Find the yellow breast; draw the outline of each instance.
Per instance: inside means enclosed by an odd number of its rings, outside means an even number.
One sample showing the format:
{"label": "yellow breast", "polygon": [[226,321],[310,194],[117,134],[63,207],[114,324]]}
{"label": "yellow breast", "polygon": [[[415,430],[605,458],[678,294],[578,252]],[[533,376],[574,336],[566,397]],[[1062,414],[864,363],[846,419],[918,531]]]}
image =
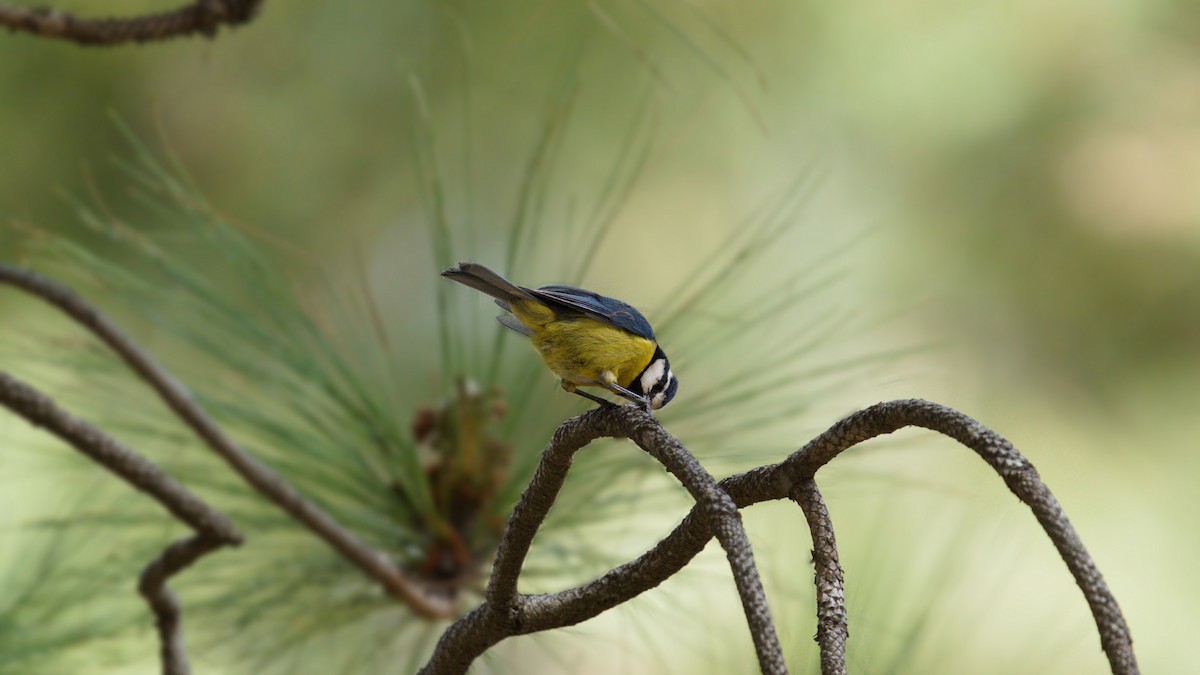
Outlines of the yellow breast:
{"label": "yellow breast", "polygon": [[531,342],[539,352],[547,366],[562,380],[582,386],[599,384],[603,371],[611,371],[621,386],[628,388],[649,363],[655,351],[654,342],[593,319],[582,317],[565,320],[554,320],[532,327]]}

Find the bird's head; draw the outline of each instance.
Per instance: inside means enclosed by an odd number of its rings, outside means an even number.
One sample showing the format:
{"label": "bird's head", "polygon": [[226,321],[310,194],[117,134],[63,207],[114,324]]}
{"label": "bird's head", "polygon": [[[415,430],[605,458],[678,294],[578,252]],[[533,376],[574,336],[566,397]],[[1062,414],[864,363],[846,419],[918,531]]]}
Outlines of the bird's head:
{"label": "bird's head", "polygon": [[661,408],[671,401],[675,395],[678,387],[678,379],[674,376],[667,358],[661,347],[657,347],[655,353],[646,367],[634,381],[630,388],[635,393],[648,397],[652,410]]}

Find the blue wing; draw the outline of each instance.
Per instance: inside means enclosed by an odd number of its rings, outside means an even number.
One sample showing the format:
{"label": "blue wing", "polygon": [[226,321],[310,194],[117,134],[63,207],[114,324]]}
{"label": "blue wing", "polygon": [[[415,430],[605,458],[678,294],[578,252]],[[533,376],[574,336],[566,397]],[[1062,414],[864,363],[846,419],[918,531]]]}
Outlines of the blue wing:
{"label": "blue wing", "polygon": [[649,340],[656,340],[653,331],[648,321],[639,311],[624,302],[576,287],[561,285],[552,285],[535,289],[524,289],[556,311],[565,310],[569,312],[582,314],[617,327]]}

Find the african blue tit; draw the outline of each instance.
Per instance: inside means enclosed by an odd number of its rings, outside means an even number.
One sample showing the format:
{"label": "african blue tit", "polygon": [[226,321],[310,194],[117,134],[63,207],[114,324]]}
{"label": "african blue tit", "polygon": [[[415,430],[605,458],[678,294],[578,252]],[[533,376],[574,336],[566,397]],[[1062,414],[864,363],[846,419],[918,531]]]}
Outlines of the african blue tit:
{"label": "african blue tit", "polygon": [[562,389],[603,404],[608,401],[576,389],[585,386],[601,387],[643,406],[658,409],[670,402],[676,394],[678,383],[648,321],[639,311],[624,302],[576,287],[555,285],[532,289],[514,285],[482,264],[461,263],[441,273],[445,277],[490,295],[505,312],[496,318],[503,325],[529,338],[547,366],[559,378]]}

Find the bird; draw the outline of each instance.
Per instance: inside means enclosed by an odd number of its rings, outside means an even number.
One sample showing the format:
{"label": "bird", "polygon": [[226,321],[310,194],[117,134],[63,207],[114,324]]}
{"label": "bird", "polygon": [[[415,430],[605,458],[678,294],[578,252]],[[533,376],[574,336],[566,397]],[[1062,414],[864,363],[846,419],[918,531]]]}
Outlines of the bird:
{"label": "bird", "polygon": [[638,310],[626,303],[585,289],[564,285],[549,285],[534,289],[515,285],[484,265],[470,262],[461,263],[442,272],[442,276],[491,296],[503,311],[497,318],[502,325],[528,338],[546,365],[558,378],[562,389],[603,405],[613,405],[609,401],[584,391],[578,387],[600,387],[645,409],[660,409],[672,400],[677,392],[678,382],[649,322]]}

